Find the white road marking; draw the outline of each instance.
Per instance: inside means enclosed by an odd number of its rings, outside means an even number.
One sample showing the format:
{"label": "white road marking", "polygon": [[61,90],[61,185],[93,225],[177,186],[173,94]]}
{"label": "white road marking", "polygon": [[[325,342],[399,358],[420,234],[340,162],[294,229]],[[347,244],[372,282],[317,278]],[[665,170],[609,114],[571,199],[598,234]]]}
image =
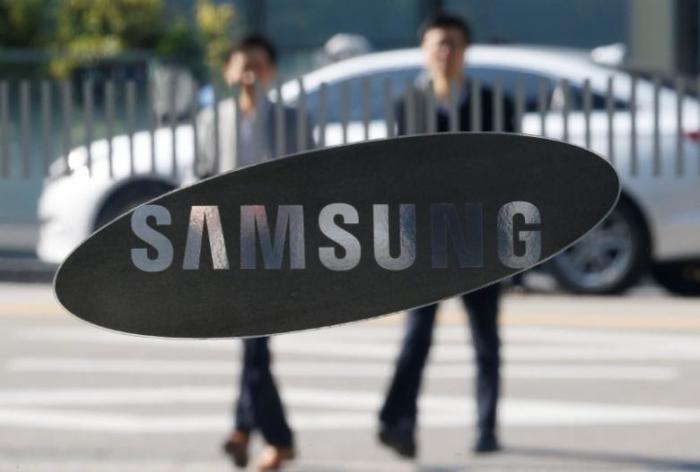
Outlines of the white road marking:
{"label": "white road marking", "polygon": [[[77,388],[69,389],[39,388],[0,391],[0,427],[7,427],[107,433],[127,433],[172,434],[225,431],[230,425],[229,409],[235,395],[231,384],[239,368],[240,343],[234,340],[165,340],[121,335],[87,328],[41,328],[17,330],[13,338],[22,342],[74,342],[115,347],[111,350],[175,347],[180,358],[187,359],[192,349],[218,350],[214,359],[188,360],[147,358],[21,357],[5,360],[5,371],[49,373],[156,375],[225,376],[227,381],[218,385],[183,385],[154,388]],[[506,327],[504,377],[518,379],[674,381],[680,376],[678,368],[662,365],[636,365],[623,360],[700,360],[700,337],[577,330],[552,328]],[[310,377],[388,379],[398,351],[401,329],[386,326],[354,327],[329,329],[275,337],[272,348],[281,360],[273,368],[283,377]],[[700,409],[658,406],[506,398],[501,405],[500,422],[507,427],[569,426],[677,423],[700,423]],[[374,428],[383,390],[367,391],[296,387],[285,383],[282,393],[295,428],[303,430],[350,430]],[[436,344],[426,374],[433,379],[456,379],[473,377],[468,328],[441,327],[436,333]],[[421,426],[436,428],[464,427],[474,422],[474,400],[460,396],[426,394],[420,400]],[[173,405],[210,405],[215,414],[187,414],[185,409]],[[155,406],[157,411],[175,411],[171,415],[152,412],[144,406]],[[588,362],[576,364],[562,362],[571,360]],[[120,411],[108,411],[109,407],[119,407]]]}
{"label": "white road marking", "polygon": [[[140,374],[159,375],[236,376],[240,368],[240,363],[223,361],[193,361],[136,359],[36,358],[20,358],[9,359],[6,364],[6,369],[11,372],[86,373],[135,375]],[[511,365],[505,364],[503,376],[507,379],[530,380],[589,380],[593,379],[618,380],[668,381],[678,378],[677,369],[665,366],[646,366],[618,364],[578,364],[574,366],[538,364],[515,364]],[[343,377],[386,379],[392,374],[393,363],[344,362],[316,362],[280,361],[273,364],[274,372],[282,377]],[[427,376],[434,379],[455,379],[470,378],[474,376],[474,366],[470,363],[463,364],[433,364],[426,367]]]}
{"label": "white road marking", "polygon": [[[515,330],[519,338],[534,341],[530,343],[514,343],[504,342],[504,358],[509,362],[553,360],[567,361],[608,360],[648,361],[653,360],[700,360],[700,337],[690,336],[685,339],[667,335],[649,335],[632,333],[576,332],[554,329],[549,332],[544,328],[540,330],[522,332]],[[347,337],[341,336],[341,328],[336,331],[325,329],[295,335],[277,336],[272,341],[275,352],[327,358],[349,358],[371,360],[395,360],[398,351],[399,338],[394,342],[379,342],[375,339],[366,339],[357,334]],[[142,347],[171,347],[180,350],[191,349],[206,349],[223,350],[234,353],[240,349],[240,343],[235,340],[182,340],[154,339],[116,334],[86,329],[46,328],[32,330],[22,329],[14,337],[22,341],[63,342],[67,341],[100,344],[138,344]],[[472,350],[469,342],[443,344],[438,339],[431,354],[432,359],[445,362],[464,362],[472,359]],[[372,331],[375,327],[366,329]]]}
{"label": "white road marking", "polygon": [[[102,461],[90,458],[75,459],[59,457],[50,460],[36,457],[24,457],[20,459],[13,460],[6,458],[0,458],[0,471],[24,471],[29,470],[35,472],[43,471],[50,472],[121,472],[126,471],[173,472],[231,471],[229,459],[221,455],[219,460],[199,460],[189,458],[185,460],[179,457],[161,457],[162,453],[159,457],[151,458],[134,458],[126,459],[110,457]],[[399,463],[389,456],[384,461],[356,460],[307,460],[306,455],[285,466],[285,472],[355,471],[366,472],[415,472],[416,466],[413,462]],[[463,469],[447,463],[442,466],[436,466],[431,462],[431,469],[456,471]]]}
{"label": "white road marking", "polygon": [[[230,421],[228,414],[169,414],[107,413],[99,411],[65,409],[37,408],[37,404],[58,406],[73,405],[103,405],[108,403],[155,404],[228,402],[232,396],[228,388],[221,387],[182,386],[169,388],[50,390],[5,392],[0,401],[0,426],[71,431],[87,431],[109,433],[133,433],[174,434],[225,431]],[[679,408],[648,405],[609,404],[505,398],[502,405],[501,423],[507,427],[521,427],[613,425],[651,423],[700,423],[700,409]],[[299,430],[347,430],[372,428],[376,422],[376,412],[381,400],[381,394],[377,392],[299,388],[285,388],[284,392],[286,403],[292,408],[291,423]],[[472,398],[443,395],[426,395],[420,403],[421,413],[420,420],[421,426],[437,428],[465,427],[474,421]],[[305,407],[311,407],[316,411],[299,411]]]}

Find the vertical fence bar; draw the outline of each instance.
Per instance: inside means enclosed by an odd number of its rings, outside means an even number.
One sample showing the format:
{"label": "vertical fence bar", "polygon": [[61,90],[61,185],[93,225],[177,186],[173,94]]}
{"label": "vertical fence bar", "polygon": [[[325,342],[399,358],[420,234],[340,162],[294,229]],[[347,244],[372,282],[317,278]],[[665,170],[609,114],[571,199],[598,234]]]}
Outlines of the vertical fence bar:
{"label": "vertical fence bar", "polygon": [[591,148],[591,122],[592,100],[591,82],[589,78],[585,78],[583,85],[583,91],[582,98],[584,125],[584,139],[585,147],[589,149]]}
{"label": "vertical fence bar", "polygon": [[[259,82],[256,82],[253,86],[254,106],[252,118],[253,118],[252,133],[253,155],[253,162],[259,162],[260,156],[260,137],[261,127],[259,127],[260,117],[258,105],[259,105],[258,99],[260,86]],[[240,106],[237,115],[241,117],[239,128],[242,137],[247,131],[243,126],[245,119],[242,106]],[[236,162],[237,166],[241,166],[241,160],[237,157],[246,153],[242,150],[244,143],[240,143],[242,145],[238,148],[240,152],[237,156]],[[222,155],[225,155],[225,151],[221,149]],[[243,89],[241,88],[239,93],[243,93]],[[297,105],[297,114],[298,112],[298,103]]]}
{"label": "vertical fence bar", "polygon": [[25,179],[31,177],[31,161],[32,153],[30,137],[30,122],[31,118],[30,103],[30,96],[31,90],[29,81],[25,80],[22,80],[20,86],[20,114],[22,162],[22,174]]}
{"label": "vertical fence bar", "polygon": [[482,130],[482,114],[481,91],[481,85],[479,80],[475,78],[471,80],[471,89],[470,93],[471,97],[470,105],[471,121],[471,131],[478,132]]}
{"label": "vertical fence bar", "polygon": [[425,102],[426,104],[425,109],[426,131],[429,133],[435,133],[437,130],[437,125],[436,120],[437,116],[436,109],[436,102],[433,84],[432,80],[425,90]]}
{"label": "vertical fence bar", "polygon": [[274,104],[275,142],[275,148],[274,153],[276,157],[284,156],[285,152],[285,137],[284,108],[282,93],[282,86],[278,78],[275,82],[275,91],[276,99]]}
{"label": "vertical fence bar", "polygon": [[660,81],[659,77],[655,77],[653,83],[653,175],[658,177],[661,173],[661,161],[660,138],[660,105],[659,101],[660,95]]}
{"label": "vertical fence bar", "polygon": [[606,96],[605,99],[606,106],[607,124],[608,133],[607,134],[607,149],[609,162],[613,165],[615,165],[615,152],[614,129],[614,79],[612,75],[607,78]]}
{"label": "vertical fence bar", "polygon": [[[129,158],[130,172],[132,176],[136,174],[136,162],[134,138],[136,115],[135,111],[136,109],[136,83],[131,79],[126,82],[126,123],[129,147]],[[192,102],[196,104],[196,99]]]}
{"label": "vertical fence bar", "polygon": [[85,142],[85,149],[87,153],[87,165],[88,175],[93,175],[93,167],[92,144],[94,137],[94,132],[93,125],[95,118],[94,113],[95,109],[94,96],[94,89],[92,81],[90,79],[86,79],[83,83],[83,138]]}
{"label": "vertical fence bar", "polygon": [[395,136],[395,115],[394,110],[391,78],[386,77],[383,82],[383,100],[386,131],[386,136],[390,138]]}
{"label": "vertical fence bar", "polygon": [[156,139],[155,135],[156,123],[156,116],[154,104],[154,93],[155,93],[153,80],[149,77],[147,80],[146,92],[147,96],[146,100],[147,106],[147,123],[149,138],[150,162],[150,172],[154,174],[157,172],[156,155]]}
{"label": "vertical fence bar", "polygon": [[10,165],[11,161],[9,141],[10,141],[9,122],[9,103],[8,82],[3,80],[0,84],[0,143],[2,155],[1,156],[1,174],[3,178],[8,178],[10,174]]}
{"label": "vertical fence bar", "polygon": [[9,113],[9,83],[3,80],[0,84],[0,143],[2,155],[1,167],[0,171],[3,178],[8,178],[10,175],[11,162],[10,147],[9,142],[10,144]]}
{"label": "vertical fence bar", "polygon": [[682,177],[684,173],[684,146],[683,123],[683,112],[685,85],[683,77],[679,76],[676,80],[676,157],[675,168],[677,177]]}
{"label": "vertical fence bar", "polygon": [[562,99],[562,133],[563,141],[569,142],[570,138],[569,127],[570,105],[570,88],[568,80],[562,79],[561,83]]}
{"label": "vertical fence bar", "polygon": [[[213,89],[213,106],[212,110],[213,114],[213,151],[214,155],[212,156],[211,169],[207,169],[213,174],[216,174],[222,171],[222,161],[220,152],[221,148],[220,137],[221,136],[220,125],[219,93],[215,86]],[[234,134],[235,143],[233,148],[236,156],[238,156],[239,136],[240,121],[242,118],[238,108],[238,95],[234,89],[233,101],[236,132]]]}
{"label": "vertical fence bar", "polygon": [[51,83],[44,79],[41,83],[41,115],[42,127],[42,175],[47,177],[51,161],[53,150],[53,136],[52,103],[52,96]]}
{"label": "vertical fence bar", "polygon": [[64,82],[61,84],[62,112],[63,116],[62,131],[62,151],[64,162],[64,168],[66,173],[70,172],[69,161],[69,156],[72,145],[71,129],[72,121],[72,90],[69,82]]}
{"label": "vertical fence bar", "polygon": [[327,85],[325,82],[320,84],[319,90],[318,117],[318,128],[319,132],[318,145],[319,148],[324,148],[326,145],[326,137],[327,115],[327,92]]}
{"label": "vertical fence bar", "polygon": [[405,135],[412,135],[416,133],[416,117],[415,90],[412,80],[407,80],[406,87],[404,114],[404,119]]}
{"label": "vertical fence bar", "polygon": [[498,132],[502,132],[504,128],[504,120],[503,118],[504,114],[503,110],[504,106],[503,85],[502,81],[498,79],[494,81],[493,100],[493,106],[494,114],[493,121],[493,131]]}
{"label": "vertical fence bar", "polygon": [[[241,106],[240,107],[242,88],[239,84],[232,87],[221,89],[213,88],[215,97],[213,110],[214,133],[214,145],[211,166],[211,174],[217,174],[229,170],[235,169],[238,163],[242,161],[242,142],[241,124],[245,117],[244,117]],[[224,117],[227,112],[232,114],[233,118],[233,132],[229,135],[225,133],[222,136],[221,125]],[[232,152],[225,153],[228,144]],[[226,140],[226,136],[230,136],[227,144]]]}
{"label": "vertical fence bar", "polygon": [[307,117],[306,94],[304,83],[301,77],[298,79],[299,89],[299,94],[297,124],[297,152],[305,151],[310,143],[307,143],[308,127],[309,125]]}
{"label": "vertical fence bar", "polygon": [[[258,126],[260,122],[259,117],[258,99],[260,86],[259,82],[255,82],[253,86],[254,106],[252,116],[252,128],[253,162],[259,162],[260,156],[260,135],[261,127]],[[244,116],[243,107],[244,99],[239,104],[239,108],[236,115],[241,117],[237,130],[240,134],[242,141],[246,133],[252,131],[244,127],[245,121],[247,117]],[[241,142],[238,148],[238,152],[235,160],[236,166],[240,167],[242,165],[241,160],[238,156],[244,155],[248,152],[242,148],[247,143]],[[238,90],[242,95],[245,91],[242,87]],[[223,157],[226,153],[223,148],[221,151]],[[297,115],[299,106],[297,102]]]}
{"label": "vertical fence bar", "polygon": [[456,81],[451,81],[449,85],[448,104],[448,115],[449,131],[454,132],[459,131],[460,127],[459,118],[459,90],[458,85]]}
{"label": "vertical fence bar", "polygon": [[[254,151],[253,162],[262,162],[266,156],[265,155],[265,147],[263,142],[264,126],[264,105],[263,101],[264,97],[264,88],[260,83],[256,83],[254,89],[255,103],[255,107],[253,127],[253,137]],[[300,145],[300,132],[299,130],[301,126],[299,122],[301,118],[300,113],[302,97],[300,84],[299,101],[297,111],[298,116],[297,123],[297,144]]]}
{"label": "vertical fence bar", "polygon": [[114,83],[109,79],[105,84],[105,115],[106,135],[108,150],[108,167],[109,177],[113,179],[114,173],[114,155],[112,141],[114,134]]}
{"label": "vertical fence bar", "polygon": [[176,73],[173,73],[170,78],[169,83],[170,86],[168,92],[168,111],[169,125],[171,133],[171,176],[176,179],[178,170],[177,167],[178,160],[177,145],[177,112],[176,103],[177,95],[178,77]]}
{"label": "vertical fence bar", "polygon": [[[189,118],[192,128],[192,147],[193,151],[192,168],[192,175],[199,178],[199,171],[201,167],[200,163],[201,159],[200,146],[199,140],[198,105],[197,100],[192,100],[190,105]],[[195,90],[199,90],[199,85],[195,85]]]}
{"label": "vertical fence bar", "polygon": [[340,92],[340,111],[339,109],[340,116],[342,135],[342,144],[346,144],[348,141],[348,123],[349,119],[348,115],[349,103],[349,84],[347,80],[340,83],[339,94]]}
{"label": "vertical fence bar", "polygon": [[91,79],[86,79],[83,83],[83,116],[84,138],[87,154],[87,165],[88,173],[91,177],[93,174],[93,160],[92,151],[93,129],[93,88]]}
{"label": "vertical fence bar", "polygon": [[274,153],[275,157],[279,157],[285,154],[285,146],[284,137],[285,133],[283,100],[282,93],[282,88],[279,79],[275,79],[275,95],[276,97],[274,105],[274,118],[275,146]]}
{"label": "vertical fence bar", "polygon": [[364,141],[369,140],[370,134],[370,90],[370,86],[369,77],[366,76],[362,78],[361,86],[362,98],[362,111],[363,131]]}
{"label": "vertical fence bar", "polygon": [[[232,94],[233,113],[235,117],[234,131],[232,138],[234,141],[232,148],[235,152],[232,159],[225,162],[222,154],[219,154],[219,164],[220,168],[216,169],[218,173],[222,170],[234,170],[241,160],[242,150],[243,145],[242,140],[242,126],[241,124],[244,118],[241,106],[241,86],[233,87]],[[223,151],[221,147],[219,147],[217,152],[222,153]]]}
{"label": "vertical fence bar", "polygon": [[515,101],[515,113],[513,126],[516,133],[522,133],[522,123],[525,112],[525,96],[524,83],[523,79],[520,75],[516,80],[515,87],[515,93],[514,97]]}
{"label": "vertical fence bar", "polygon": [[630,86],[630,133],[630,172],[633,177],[638,175],[638,149],[637,144],[638,140],[637,125],[637,78],[632,75]]}
{"label": "vertical fence bar", "polygon": [[548,91],[549,87],[546,79],[541,79],[539,83],[538,94],[538,108],[540,119],[540,130],[541,136],[546,137],[547,135],[546,127],[548,104]]}

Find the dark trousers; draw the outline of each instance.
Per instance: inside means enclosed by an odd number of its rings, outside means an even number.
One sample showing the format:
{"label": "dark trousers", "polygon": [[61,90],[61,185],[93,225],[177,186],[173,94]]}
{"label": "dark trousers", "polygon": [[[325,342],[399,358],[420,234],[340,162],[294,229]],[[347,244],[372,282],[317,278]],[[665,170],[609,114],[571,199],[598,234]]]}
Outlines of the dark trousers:
{"label": "dark trousers", "polygon": [[[500,377],[500,343],[497,322],[500,291],[500,286],[496,284],[462,296],[465,307],[468,312],[477,368],[476,383],[476,394],[479,434],[495,434]],[[386,425],[397,427],[412,431],[416,428],[417,402],[423,371],[432,341],[433,328],[437,308],[437,304],[414,309],[408,313],[406,331],[394,375],[383,406],[380,412],[380,421]]]}
{"label": "dark trousers", "polygon": [[255,430],[259,429],[267,443],[279,447],[291,447],[293,443],[292,433],[286,421],[284,409],[273,377],[270,368],[271,357],[268,345],[269,337],[258,337],[243,339],[243,366],[240,378],[240,391],[235,410],[235,421],[237,430],[249,433]]}

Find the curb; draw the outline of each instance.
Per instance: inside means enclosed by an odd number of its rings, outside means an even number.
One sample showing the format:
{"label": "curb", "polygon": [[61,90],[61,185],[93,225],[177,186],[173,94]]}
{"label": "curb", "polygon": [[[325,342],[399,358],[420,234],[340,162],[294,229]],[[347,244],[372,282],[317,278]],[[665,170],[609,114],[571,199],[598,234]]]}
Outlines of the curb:
{"label": "curb", "polygon": [[0,281],[5,282],[47,283],[51,283],[59,265],[49,264],[39,260],[34,253],[20,253],[0,252]]}

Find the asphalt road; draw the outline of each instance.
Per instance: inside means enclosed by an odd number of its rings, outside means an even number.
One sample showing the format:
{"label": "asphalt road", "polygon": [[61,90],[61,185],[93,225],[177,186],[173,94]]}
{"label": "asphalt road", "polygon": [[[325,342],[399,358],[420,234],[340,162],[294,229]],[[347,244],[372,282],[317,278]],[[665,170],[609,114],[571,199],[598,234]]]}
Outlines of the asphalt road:
{"label": "asphalt road", "polygon": [[[575,298],[556,295],[508,295],[504,302],[502,321],[505,352],[505,393],[501,411],[501,433],[505,451],[489,457],[475,457],[468,451],[473,437],[473,412],[471,348],[459,305],[452,301],[443,305],[420,408],[420,450],[417,462],[402,461],[375,442],[376,415],[401,335],[401,315],[338,327],[275,337],[276,369],[301,454],[290,470],[306,471],[507,470],[700,470],[700,301],[668,297],[657,292],[642,292],[626,298]],[[218,448],[231,423],[231,403],[235,394],[238,342],[156,340],[112,333],[80,322],[57,307],[47,285],[1,284],[0,297],[0,470],[94,471],[141,470],[171,471],[231,470]]]}

